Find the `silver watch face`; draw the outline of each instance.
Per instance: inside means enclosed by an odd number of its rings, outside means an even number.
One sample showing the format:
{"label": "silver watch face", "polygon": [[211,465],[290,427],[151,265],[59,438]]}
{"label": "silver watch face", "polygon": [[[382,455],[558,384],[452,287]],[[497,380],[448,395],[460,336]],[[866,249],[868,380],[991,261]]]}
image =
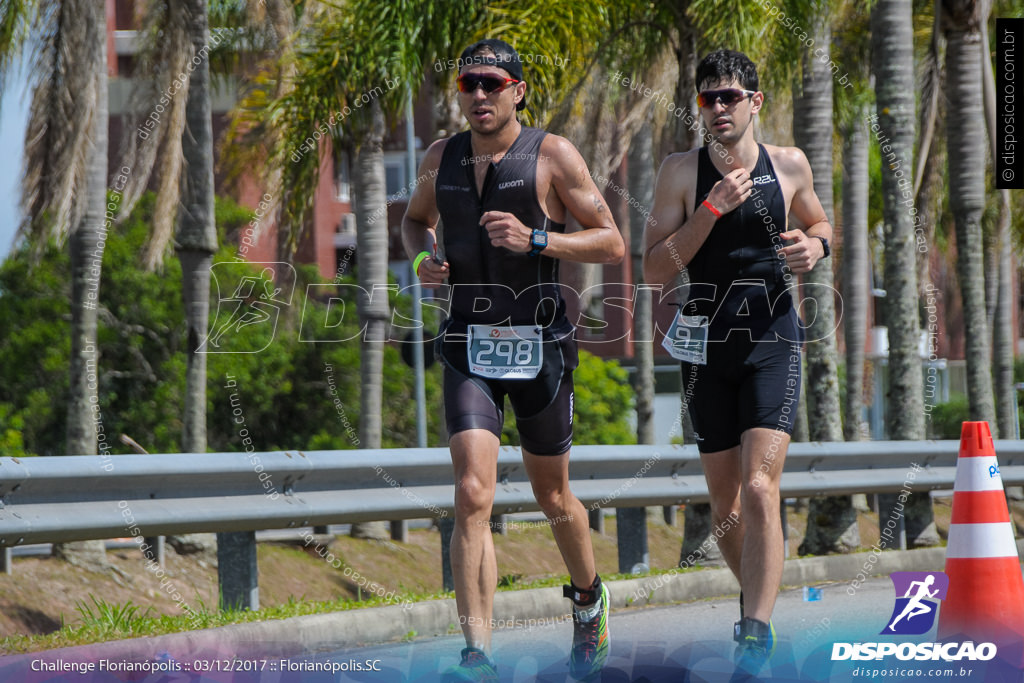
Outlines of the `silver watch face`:
{"label": "silver watch face", "polygon": [[546,233],[542,231],[534,231],[532,234],[531,241],[534,247],[546,247],[548,242],[548,238]]}

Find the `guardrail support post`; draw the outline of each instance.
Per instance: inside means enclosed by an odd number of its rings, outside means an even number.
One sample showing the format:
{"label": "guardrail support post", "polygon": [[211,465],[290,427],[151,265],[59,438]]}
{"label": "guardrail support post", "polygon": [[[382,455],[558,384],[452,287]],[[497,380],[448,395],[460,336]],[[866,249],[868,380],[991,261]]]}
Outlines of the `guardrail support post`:
{"label": "guardrail support post", "polygon": [[603,510],[599,508],[588,508],[589,527],[598,533],[603,535],[605,531]]}
{"label": "guardrail support post", "polygon": [[506,523],[507,516],[499,514],[500,515],[492,515],[490,519],[490,526],[492,533],[497,533],[502,536],[507,536],[508,534],[507,521]]}
{"label": "guardrail support post", "polygon": [[[888,522],[893,521],[896,526],[895,533],[897,538],[899,550],[907,550],[907,538],[904,514],[901,509],[896,511],[895,507],[899,500],[898,494],[884,493],[877,496],[879,515],[880,542],[885,549],[896,549],[891,541],[892,533]],[[888,539],[881,535],[885,530],[889,526],[890,533]]]}
{"label": "guardrail support post", "polygon": [[441,538],[442,572],[443,578],[443,590],[448,591],[454,590],[454,581],[450,557],[451,540],[454,531],[455,521],[447,517],[439,519],[439,527]]}
{"label": "guardrail support post", "polygon": [[254,530],[244,532],[217,533],[218,572],[221,610],[235,609],[254,610],[259,609],[258,570],[256,541]]}
{"label": "guardrail support post", "polygon": [[390,522],[391,532],[391,539],[395,541],[404,543],[408,541],[408,520],[393,520]]}
{"label": "guardrail support post", "polygon": [[144,557],[154,562],[163,568],[165,557],[165,536],[156,536],[154,537],[146,537],[144,541],[148,548],[143,551]]}
{"label": "guardrail support post", "polygon": [[788,520],[786,502],[784,498],[780,502],[780,511],[782,531],[784,546],[784,558],[788,559],[790,556],[790,551],[788,541],[789,541]]}
{"label": "guardrail support post", "polygon": [[7,575],[11,575],[13,571],[12,548],[9,546],[5,546],[0,553],[0,571]]}
{"label": "guardrail support post", "polygon": [[677,519],[677,506],[671,505],[663,506],[663,518],[667,526],[675,526]]}
{"label": "guardrail support post", "polygon": [[631,574],[638,564],[650,568],[646,522],[646,507],[636,508],[616,508],[618,559],[619,573]]}

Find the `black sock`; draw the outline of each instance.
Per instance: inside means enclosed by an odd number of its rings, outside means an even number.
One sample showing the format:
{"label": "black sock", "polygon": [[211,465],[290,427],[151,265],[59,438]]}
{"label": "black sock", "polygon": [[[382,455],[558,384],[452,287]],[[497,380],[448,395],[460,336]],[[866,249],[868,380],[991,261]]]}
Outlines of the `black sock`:
{"label": "black sock", "polygon": [[601,580],[599,575],[595,575],[595,579],[592,585],[586,589],[582,589],[572,584],[571,579],[569,585],[563,588],[563,595],[573,600],[574,604],[580,607],[584,607],[592,605],[596,602],[600,594],[601,584]]}

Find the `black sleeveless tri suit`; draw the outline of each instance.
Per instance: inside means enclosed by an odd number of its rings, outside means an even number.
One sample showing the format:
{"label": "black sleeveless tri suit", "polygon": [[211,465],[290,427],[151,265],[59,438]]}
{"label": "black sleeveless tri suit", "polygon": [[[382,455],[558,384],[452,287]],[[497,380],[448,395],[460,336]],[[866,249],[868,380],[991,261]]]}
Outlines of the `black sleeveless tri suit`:
{"label": "black sleeveless tri suit", "polygon": [[[435,180],[436,199],[443,226],[443,255],[450,265],[450,310],[436,345],[444,366],[444,400],[449,434],[476,428],[486,429],[501,437],[504,401],[507,394],[515,412],[522,448],[537,455],[558,455],[568,450],[572,439],[573,371],[579,362],[572,324],[568,321],[558,282],[558,260],[541,254],[534,256],[493,246],[479,218],[487,211],[511,212],[528,228],[564,233],[565,225],[550,221],[537,199],[536,170],[545,131],[523,126],[517,139],[499,162],[473,156],[470,131],[454,135],[446,144]],[[493,379],[476,376],[468,369],[466,332],[469,325],[528,325],[540,330],[543,338],[542,366],[537,377],[530,379]],[[478,194],[474,172],[475,163],[489,165],[482,189]]]}
{"label": "black sleeveless tri suit", "polygon": [[[793,303],[796,281],[779,250],[785,245],[780,235],[788,229],[784,197],[768,152],[759,144],[759,157],[751,176],[755,186],[745,203],[718,219],[707,239],[687,266],[690,288],[684,313],[708,317],[707,363],[702,366],[682,361],[683,396],[693,423],[699,451],[716,452],[737,446],[745,429],[764,427],[792,434],[800,388],[800,349],[804,330]],[[711,161],[707,146],[699,150],[695,212],[722,176]]]}

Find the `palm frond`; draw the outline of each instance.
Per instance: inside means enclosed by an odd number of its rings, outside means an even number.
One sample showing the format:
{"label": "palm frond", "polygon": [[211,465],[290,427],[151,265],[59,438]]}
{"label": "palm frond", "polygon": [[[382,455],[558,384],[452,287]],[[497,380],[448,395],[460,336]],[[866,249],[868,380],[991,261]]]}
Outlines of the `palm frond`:
{"label": "palm frond", "polygon": [[156,180],[157,195],[153,229],[144,252],[144,267],[151,271],[161,266],[173,233],[177,214],[179,182],[182,163],[181,136],[184,129],[192,53],[185,16],[181,4],[162,0],[148,0],[143,10],[135,72],[147,76],[135,79],[125,117],[126,123],[121,145],[124,164],[133,170],[123,193],[119,217],[122,221],[129,215],[144,191]]}
{"label": "palm frond", "polygon": [[105,27],[89,19],[95,15],[88,6],[91,0],[41,0],[38,7],[32,49],[33,78],[32,99],[26,136],[22,197],[23,221],[19,228],[19,238],[25,239],[39,251],[49,239],[63,240],[82,215],[85,199],[77,189],[84,186],[85,167],[92,140],[90,134],[95,116],[99,73],[106,66],[94,57],[99,51],[86,49],[105,39]]}
{"label": "palm frond", "polygon": [[0,103],[6,90],[8,78],[13,67],[17,64],[22,53],[22,49],[29,35],[29,28],[34,22],[37,9],[37,4],[35,0],[0,0]]}
{"label": "palm frond", "polygon": [[476,38],[499,37],[513,45],[524,59],[524,79],[528,84],[527,97],[529,115],[523,119],[530,123],[539,123],[547,120],[564,94],[574,86],[581,75],[586,76],[590,66],[593,51],[608,34],[610,2],[606,0],[577,3],[556,3],[545,0],[506,0],[487,4]]}
{"label": "palm frond", "polygon": [[835,101],[835,113],[840,130],[844,130],[851,126],[862,126],[866,123],[859,118],[873,102],[873,90],[870,86],[870,15],[864,3],[855,1],[843,2],[837,12],[833,34],[833,57],[843,70],[843,75],[848,77],[848,83],[838,83],[834,91]]}

